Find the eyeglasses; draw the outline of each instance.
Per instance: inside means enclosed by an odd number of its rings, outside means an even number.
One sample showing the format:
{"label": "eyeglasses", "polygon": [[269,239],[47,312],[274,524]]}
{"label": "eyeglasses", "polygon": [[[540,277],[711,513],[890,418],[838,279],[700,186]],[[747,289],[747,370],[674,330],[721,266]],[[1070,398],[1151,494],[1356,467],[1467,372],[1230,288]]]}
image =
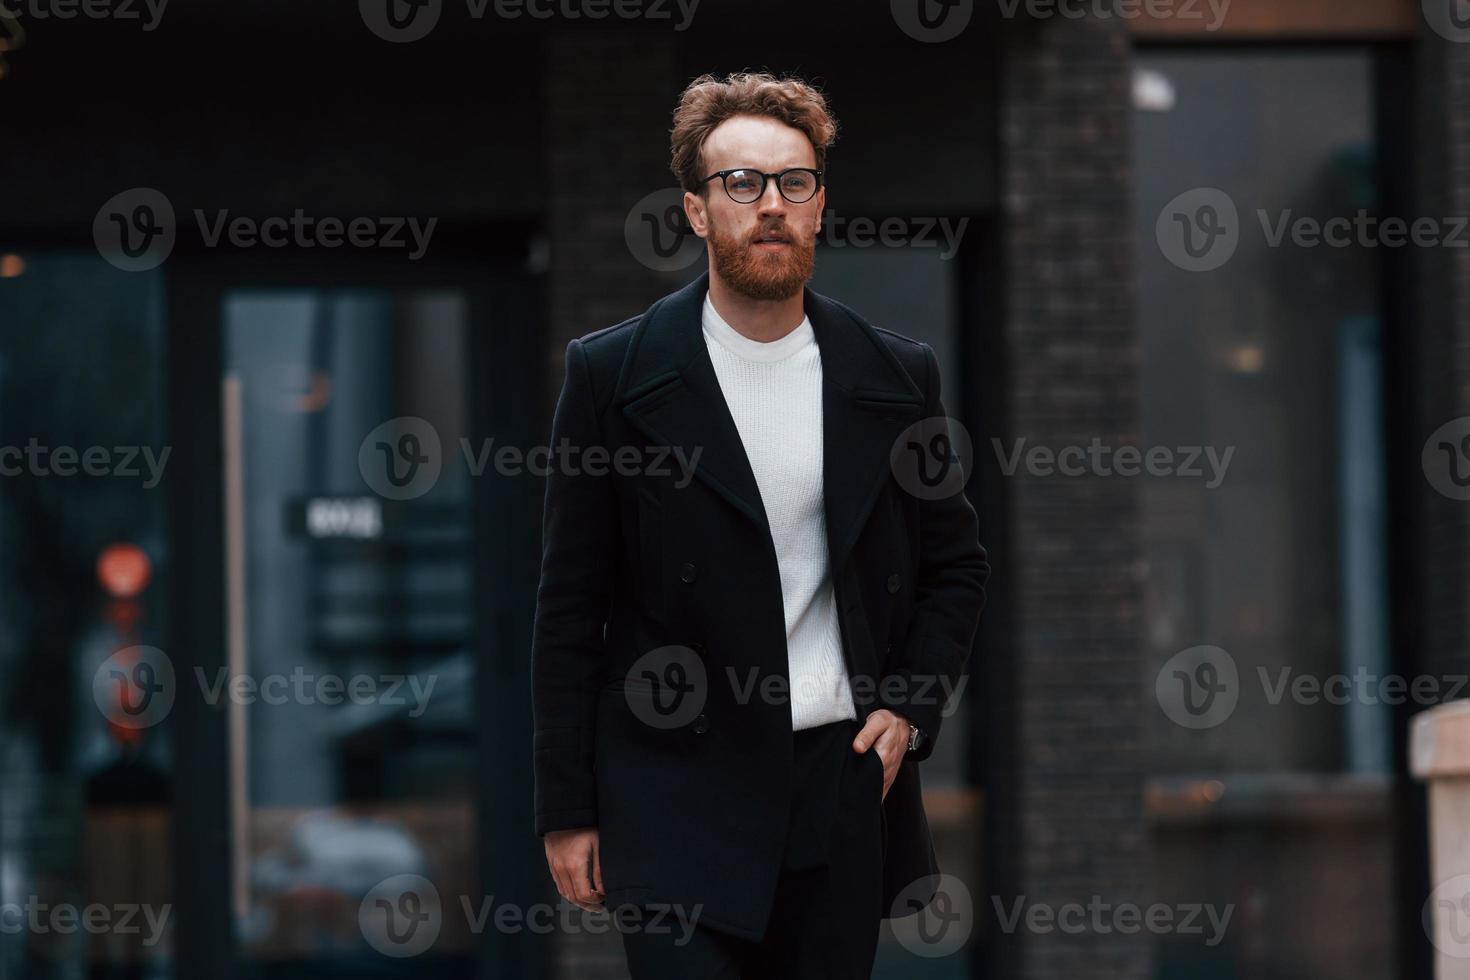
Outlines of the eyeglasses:
{"label": "eyeglasses", "polygon": [[769,179],[777,177],[779,193],[790,203],[798,204],[810,201],[821,185],[822,172],[811,168],[789,168],[776,173],[764,173],[753,169],[737,168],[719,171],[703,179],[701,185],[717,178],[722,180],[724,188],[732,201],[743,204],[752,203],[762,198]]}

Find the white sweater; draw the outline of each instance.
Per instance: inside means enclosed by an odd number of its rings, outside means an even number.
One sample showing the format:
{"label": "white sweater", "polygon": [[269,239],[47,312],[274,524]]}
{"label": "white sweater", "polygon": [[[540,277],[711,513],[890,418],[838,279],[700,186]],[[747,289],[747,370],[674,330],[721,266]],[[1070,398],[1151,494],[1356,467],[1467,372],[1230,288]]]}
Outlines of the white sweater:
{"label": "white sweater", "polygon": [[707,293],[703,310],[703,333],[724,397],[739,433],[765,508],[778,564],[784,605],[793,730],[801,730],[857,716],[841,649],[841,637],[829,568],[827,534],[823,503],[823,446],[822,365],[811,322],[806,317],[794,331],[773,342],[759,342],[743,336],[718,315]]}

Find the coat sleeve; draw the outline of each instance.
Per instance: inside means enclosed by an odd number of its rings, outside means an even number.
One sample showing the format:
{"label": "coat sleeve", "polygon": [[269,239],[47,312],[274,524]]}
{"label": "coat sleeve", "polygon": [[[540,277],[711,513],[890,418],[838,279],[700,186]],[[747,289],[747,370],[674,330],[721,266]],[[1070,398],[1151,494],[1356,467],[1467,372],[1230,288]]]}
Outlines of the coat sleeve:
{"label": "coat sleeve", "polygon": [[[932,752],[943,718],[946,692],[955,691],[971,651],[985,597],[985,585],[990,572],[986,552],[978,541],[978,517],[962,488],[948,497],[920,501],[914,606],[907,635],[894,669],[879,682],[877,702],[902,716],[923,731],[929,740],[911,757],[920,762]],[[926,360],[925,418],[946,416],[940,395],[940,372],[934,352],[926,343],[923,347]]]}
{"label": "coat sleeve", "polygon": [[536,834],[598,825],[593,759],[597,697],[619,537],[616,502],[607,466],[584,465],[589,448],[605,453],[584,346],[575,339],[567,347],[565,382],[555,411],[543,519],[543,552],[532,640],[534,798]]}

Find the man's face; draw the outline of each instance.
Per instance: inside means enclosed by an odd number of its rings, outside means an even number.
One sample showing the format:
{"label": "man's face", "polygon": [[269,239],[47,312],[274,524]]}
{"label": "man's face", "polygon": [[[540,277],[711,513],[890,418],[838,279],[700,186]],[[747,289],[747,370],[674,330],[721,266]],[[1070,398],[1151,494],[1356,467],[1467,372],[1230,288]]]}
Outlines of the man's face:
{"label": "man's face", "polygon": [[[813,274],[815,243],[825,202],[824,187],[805,203],[793,204],[782,196],[774,179],[767,181],[762,197],[751,203],[736,203],[727,193],[720,178],[706,184],[702,194],[686,193],[683,201],[692,229],[707,242],[715,272],[732,290],[756,300],[781,300],[798,293]],[[703,175],[739,167],[773,174],[792,167],[816,168],[815,150],[801,131],[768,117],[737,116],[726,120],[712,131],[703,146]]]}

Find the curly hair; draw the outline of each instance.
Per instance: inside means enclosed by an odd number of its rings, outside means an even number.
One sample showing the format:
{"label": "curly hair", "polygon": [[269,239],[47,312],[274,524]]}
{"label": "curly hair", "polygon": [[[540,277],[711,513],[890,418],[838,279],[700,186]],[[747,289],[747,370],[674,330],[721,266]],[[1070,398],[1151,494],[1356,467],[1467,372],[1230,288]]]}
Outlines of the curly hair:
{"label": "curly hair", "polygon": [[739,72],[722,79],[708,73],[695,79],[684,89],[674,113],[671,132],[672,170],[685,190],[696,193],[701,191],[700,178],[703,174],[702,148],[709,134],[725,120],[739,114],[770,117],[799,130],[807,136],[815,150],[817,170],[824,169],[827,150],[836,138],[837,124],[822,93],[801,79],[786,77],[779,79],[768,73]]}

